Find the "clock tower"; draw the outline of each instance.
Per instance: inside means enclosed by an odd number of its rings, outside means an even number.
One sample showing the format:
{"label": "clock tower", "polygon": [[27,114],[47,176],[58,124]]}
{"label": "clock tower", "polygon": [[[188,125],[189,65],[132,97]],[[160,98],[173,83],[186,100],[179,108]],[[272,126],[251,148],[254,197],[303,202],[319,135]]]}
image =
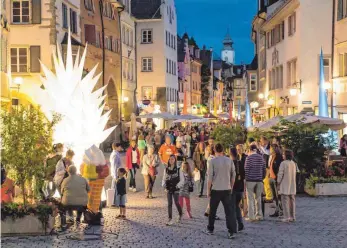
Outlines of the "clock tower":
{"label": "clock tower", "polygon": [[221,57],[223,61],[228,63],[231,64],[235,64],[235,52],[233,46],[233,42],[229,33],[229,28],[227,32],[227,33],[223,41],[223,49],[221,53]]}

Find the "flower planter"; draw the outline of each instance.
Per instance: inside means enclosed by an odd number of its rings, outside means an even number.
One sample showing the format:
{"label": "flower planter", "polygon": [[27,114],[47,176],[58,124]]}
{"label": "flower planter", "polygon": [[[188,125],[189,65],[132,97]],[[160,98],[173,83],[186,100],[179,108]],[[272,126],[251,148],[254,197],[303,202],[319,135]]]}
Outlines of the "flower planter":
{"label": "flower planter", "polygon": [[308,189],[304,190],[310,195],[319,196],[338,196],[347,195],[347,183],[316,183],[315,185],[315,189]]}
{"label": "flower planter", "polygon": [[28,215],[24,217],[16,219],[13,222],[12,218],[7,218],[3,221],[1,221],[1,235],[3,236],[20,235],[44,235],[49,233],[52,229],[54,225],[54,218],[52,217],[49,218],[48,224],[45,231],[41,221],[35,216]]}

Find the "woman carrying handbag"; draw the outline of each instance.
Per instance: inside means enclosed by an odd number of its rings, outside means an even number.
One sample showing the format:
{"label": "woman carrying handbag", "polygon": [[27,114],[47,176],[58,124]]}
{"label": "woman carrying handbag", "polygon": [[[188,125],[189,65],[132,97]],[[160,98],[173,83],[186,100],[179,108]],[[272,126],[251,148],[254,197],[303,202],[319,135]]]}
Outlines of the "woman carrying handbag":
{"label": "woman carrying handbag", "polygon": [[148,153],[143,157],[143,162],[142,173],[144,177],[145,189],[147,195],[146,196],[147,199],[151,199],[153,198],[152,191],[155,181],[157,173],[158,175],[157,168],[160,163],[158,155],[154,154],[154,146],[148,146],[147,149],[148,149]]}

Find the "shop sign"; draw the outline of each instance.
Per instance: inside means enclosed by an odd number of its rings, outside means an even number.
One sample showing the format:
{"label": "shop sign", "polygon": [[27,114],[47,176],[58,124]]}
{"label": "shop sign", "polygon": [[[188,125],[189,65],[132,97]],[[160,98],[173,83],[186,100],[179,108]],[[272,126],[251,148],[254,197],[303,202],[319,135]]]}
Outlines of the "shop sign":
{"label": "shop sign", "polygon": [[302,101],[302,104],[312,104],[312,101]]}

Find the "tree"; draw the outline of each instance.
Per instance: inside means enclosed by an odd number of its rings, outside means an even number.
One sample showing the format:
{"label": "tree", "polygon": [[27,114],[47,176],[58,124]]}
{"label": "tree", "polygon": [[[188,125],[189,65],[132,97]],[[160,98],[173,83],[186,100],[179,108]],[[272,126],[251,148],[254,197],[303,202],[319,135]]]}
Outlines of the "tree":
{"label": "tree", "polygon": [[14,172],[15,179],[16,184],[20,186],[23,193],[23,202],[26,206],[28,194],[25,187],[26,181],[31,181],[33,177],[42,179],[43,175],[43,163],[47,155],[52,150],[52,139],[53,129],[55,125],[59,120],[58,116],[54,115],[52,122],[49,122],[39,108],[30,107],[20,107],[17,109],[12,109],[11,111],[2,113],[1,133],[3,150],[2,155],[2,160],[5,165],[6,169],[12,169]]}
{"label": "tree", "polygon": [[222,144],[225,149],[227,149],[232,146],[236,146],[238,144],[242,144],[245,142],[246,134],[245,130],[240,126],[233,127],[233,126],[218,125],[212,132],[212,136],[215,138],[216,142]]}
{"label": "tree", "polygon": [[211,77],[211,72],[209,68],[205,65],[202,65],[201,70],[201,96],[202,104],[209,106],[209,98],[210,96],[209,85]]}
{"label": "tree", "polygon": [[332,138],[328,132],[329,130],[327,126],[319,124],[305,124],[303,120],[293,121],[293,122],[282,119],[279,124],[274,127],[273,126],[273,130],[278,133],[283,147],[290,149],[294,152],[294,157],[298,165],[301,170],[308,173],[312,173],[315,169],[320,168],[325,165],[326,159],[326,153],[330,150],[334,149],[334,143]]}

